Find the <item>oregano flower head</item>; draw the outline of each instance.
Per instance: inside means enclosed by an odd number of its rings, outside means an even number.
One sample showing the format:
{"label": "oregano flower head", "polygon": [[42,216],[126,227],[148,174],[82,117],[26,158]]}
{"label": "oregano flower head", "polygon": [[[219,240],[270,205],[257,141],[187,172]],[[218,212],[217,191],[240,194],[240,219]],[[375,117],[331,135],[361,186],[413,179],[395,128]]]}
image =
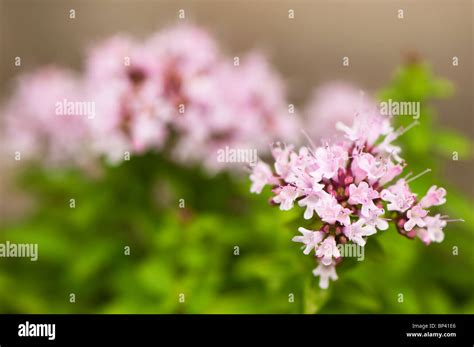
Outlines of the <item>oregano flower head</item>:
{"label": "oregano flower head", "polygon": [[294,237],[293,241],[303,244],[303,254],[314,256],[317,264],[312,274],[320,277],[320,288],[327,288],[330,280],[337,280],[336,267],[343,259],[339,246],[351,243],[363,248],[371,236],[389,229],[389,224],[393,224],[400,234],[412,239],[417,237],[426,244],[443,241],[444,236],[443,229],[447,223],[445,216],[430,213],[431,208],[446,203],[446,190],[433,185],[420,200],[410,188],[408,183],[419,176],[401,178],[400,176],[407,164],[401,157],[401,148],[393,142],[408,129],[395,129],[391,126],[390,118],[383,116],[375,106],[358,110],[351,125],[339,122],[335,126],[341,133],[333,142],[325,141],[318,147],[309,139],[310,145],[301,147],[297,151],[292,145],[274,144],[272,152],[274,161],[273,168],[260,160],[253,168],[250,177],[252,182],[251,191],[259,194],[266,184],[271,186],[273,195],[271,202],[279,206],[280,210],[288,210],[298,206],[304,209],[303,218],[312,222],[313,228],[299,228],[300,235]]}

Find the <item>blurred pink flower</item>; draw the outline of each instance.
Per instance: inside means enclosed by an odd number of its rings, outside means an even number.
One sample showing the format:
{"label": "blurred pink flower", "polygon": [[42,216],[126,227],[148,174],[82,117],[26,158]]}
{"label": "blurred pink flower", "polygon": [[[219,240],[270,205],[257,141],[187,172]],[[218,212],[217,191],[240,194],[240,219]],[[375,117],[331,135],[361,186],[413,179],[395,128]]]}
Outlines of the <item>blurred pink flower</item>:
{"label": "blurred pink flower", "polygon": [[217,152],[226,147],[239,150],[260,151],[264,156],[273,140],[293,140],[299,128],[296,116],[288,112],[283,83],[264,57],[257,54],[251,54],[244,57],[238,66],[234,66],[233,60],[220,52],[214,38],[202,29],[187,24],[170,28],[157,33],[149,39],[139,43],[127,37],[118,36],[101,43],[91,50],[88,57],[85,77],[89,93],[97,103],[98,119],[92,124],[95,149],[115,161],[120,161],[123,152],[140,153],[151,150],[160,150],[171,134],[175,134],[170,155],[176,160],[185,164],[200,164],[213,173],[229,167],[230,163],[218,160]]}
{"label": "blurred pink flower", "polygon": [[92,107],[88,108],[84,103],[89,102],[83,93],[80,83],[73,72],[53,67],[45,67],[33,73],[24,74],[18,79],[15,91],[3,109],[3,141],[2,146],[8,157],[14,158],[16,153],[20,154],[22,160],[33,160],[39,163],[50,164],[77,164],[85,159],[88,134],[88,126],[94,116]]}
{"label": "blurred pink flower", "polygon": [[339,135],[336,126],[338,122],[349,125],[353,122],[355,117],[374,117],[371,113],[376,105],[375,101],[369,97],[365,95],[362,91],[351,84],[343,82],[332,82],[324,85],[314,91],[305,110],[305,115],[307,122],[308,133],[316,139],[320,139],[331,140]]}
{"label": "blurred pink flower", "polygon": [[141,153],[147,150],[159,148],[164,142],[166,138],[166,124],[157,116],[161,113],[159,95],[161,88],[157,81],[160,69],[158,60],[147,47],[125,36],[116,36],[100,43],[91,49],[86,59],[85,81],[86,91],[95,102],[97,106],[97,118],[90,124],[93,135],[93,145],[96,152],[105,155],[110,161],[115,162],[123,160],[124,152]]}
{"label": "blurred pink flower", "polygon": [[299,129],[298,119],[295,115],[288,112],[288,105],[285,101],[285,96],[283,84],[279,77],[270,67],[267,61],[260,55],[252,54],[240,60],[239,66],[234,66],[231,59],[223,60],[206,74],[202,74],[194,81],[192,87],[197,91],[189,94],[185,112],[176,118],[177,128],[182,134],[177,143],[176,152],[179,158],[193,162],[203,162],[212,171],[218,171],[229,164],[216,161],[218,150],[227,146],[231,148],[244,149],[254,149],[263,155],[267,153],[270,144],[276,140],[286,141],[294,139]]}

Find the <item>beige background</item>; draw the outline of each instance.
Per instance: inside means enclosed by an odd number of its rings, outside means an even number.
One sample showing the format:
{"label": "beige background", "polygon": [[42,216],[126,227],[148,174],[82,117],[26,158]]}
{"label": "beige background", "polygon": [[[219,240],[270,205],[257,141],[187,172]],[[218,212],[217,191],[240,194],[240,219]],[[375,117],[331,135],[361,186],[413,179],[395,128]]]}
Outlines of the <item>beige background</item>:
{"label": "beige background", "polygon": [[[145,37],[154,31],[176,22],[179,9],[185,8],[187,19],[204,26],[214,32],[228,54],[234,56],[253,48],[263,48],[282,75],[288,81],[291,101],[301,106],[307,99],[313,87],[335,79],[352,81],[362,88],[370,91],[386,84],[391,74],[407,52],[416,51],[429,61],[437,74],[451,80],[457,89],[454,97],[436,104],[441,125],[459,130],[474,139],[473,112],[472,26],[473,2],[469,0],[352,1],[250,1],[246,0],[232,1],[123,1],[101,0],[97,1],[1,0],[0,40],[0,97],[8,94],[12,78],[19,73],[47,63],[55,63],[80,69],[84,46],[116,32],[127,32],[139,37]],[[472,179],[474,173],[472,161],[446,166],[446,178],[468,190],[474,197]],[[351,67],[344,69],[341,65],[341,56],[350,56]],[[14,56],[21,56],[23,66],[19,68],[13,66]],[[453,56],[459,56],[460,66],[454,68],[450,62]],[[76,20],[70,20],[67,13],[73,7],[76,11]],[[295,10],[296,19],[290,21],[287,16],[290,8]],[[398,20],[397,9],[404,9],[405,19]]]}

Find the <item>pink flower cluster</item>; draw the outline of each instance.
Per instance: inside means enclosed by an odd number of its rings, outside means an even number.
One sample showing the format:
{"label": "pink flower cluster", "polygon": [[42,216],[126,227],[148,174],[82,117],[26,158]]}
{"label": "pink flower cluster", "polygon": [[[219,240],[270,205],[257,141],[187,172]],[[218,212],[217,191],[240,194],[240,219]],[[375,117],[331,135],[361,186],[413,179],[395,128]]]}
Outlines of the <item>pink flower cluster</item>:
{"label": "pink flower cluster", "polygon": [[[87,54],[84,73],[77,77],[66,71],[55,68],[46,68],[20,78],[18,88],[5,108],[5,131],[9,154],[18,150],[29,157],[41,160],[74,159],[85,156],[103,156],[111,162],[120,162],[126,153],[139,154],[149,151],[169,151],[172,158],[184,163],[201,163],[211,171],[219,171],[228,164],[217,161],[217,151],[225,146],[240,149],[268,150],[267,143],[279,139],[294,140],[299,127],[296,116],[288,113],[284,84],[262,55],[253,53],[240,57],[237,65],[234,58],[223,55],[212,37],[205,31],[193,26],[180,26],[161,31],[148,39],[139,42],[127,36],[115,36],[91,48]],[[68,115],[59,115],[54,109],[64,100],[72,106]],[[84,114],[81,103],[89,105],[94,114]]]}
{"label": "pink flower cluster", "polygon": [[18,160],[30,160],[35,158],[44,161],[47,165],[79,160],[82,142],[89,132],[82,118],[57,115],[56,110],[56,104],[67,98],[71,100],[78,100],[83,98],[79,78],[72,72],[64,69],[48,66],[35,73],[20,75],[15,93],[2,110],[3,125],[2,130],[2,149],[9,157],[14,157]]}
{"label": "pink flower cluster", "polygon": [[378,109],[374,106],[359,108],[350,126],[338,121],[336,127],[343,132],[336,141],[324,143],[320,146],[311,145],[295,150],[293,146],[277,144],[273,147],[274,170],[264,162],[258,162],[253,168],[250,178],[252,182],[251,191],[260,194],[265,185],[271,185],[273,194],[272,203],[278,205],[281,210],[288,210],[293,208],[295,204],[305,209],[304,219],[315,221],[313,230],[299,227],[300,236],[293,237],[293,241],[303,243],[303,254],[309,254],[313,251],[318,264],[313,274],[320,277],[320,288],[327,288],[330,280],[336,280],[337,276],[335,268],[342,260],[341,248],[349,243],[364,248],[368,236],[376,234],[378,230],[387,230],[391,221],[401,234],[409,238],[419,237],[425,244],[442,241],[444,237],[443,230],[447,221],[438,214],[430,217],[428,209],[445,203],[446,190],[435,186],[431,187],[425,196],[418,200],[416,194],[410,190],[408,183],[415,178],[398,178],[406,165],[400,156],[401,149],[392,142],[402,134],[403,129],[395,130],[391,127],[389,119],[381,115]]}

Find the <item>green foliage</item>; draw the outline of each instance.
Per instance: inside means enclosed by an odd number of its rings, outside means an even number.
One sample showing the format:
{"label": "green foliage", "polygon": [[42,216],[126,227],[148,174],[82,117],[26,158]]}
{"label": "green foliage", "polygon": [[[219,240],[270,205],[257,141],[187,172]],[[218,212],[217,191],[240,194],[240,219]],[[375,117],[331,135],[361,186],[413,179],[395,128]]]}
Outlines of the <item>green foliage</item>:
{"label": "green foliage", "polygon": [[[209,178],[197,168],[180,166],[156,154],[151,153],[123,163],[117,167],[105,166],[99,178],[85,175],[79,171],[45,171],[33,168],[20,178],[18,184],[33,197],[36,203],[35,212],[0,228],[0,242],[39,243],[39,258],[37,262],[19,258],[4,258],[0,263],[0,312],[21,313],[464,313],[474,311],[473,284],[474,262],[472,248],[474,222],[471,215],[472,201],[448,186],[448,202],[442,213],[466,219],[466,223],[453,223],[447,226],[445,243],[425,246],[418,240],[411,241],[389,229],[368,240],[363,263],[348,258],[338,268],[339,280],[331,284],[329,290],[321,290],[310,271],[316,266],[313,258],[302,254],[298,245],[290,241],[300,225],[306,226],[300,209],[283,212],[267,204],[270,193],[268,188],[260,195],[250,195],[247,176],[231,177],[225,173]],[[381,92],[382,99],[422,101],[420,125],[404,134],[399,141],[409,166],[407,170],[417,173],[429,166],[434,171],[414,182],[415,191],[423,195],[433,182],[445,186],[439,171],[440,155],[450,159],[454,147],[459,153],[461,161],[470,155],[470,141],[453,132],[435,128],[434,111],[429,103],[434,99],[447,96],[453,91],[449,83],[435,78],[425,64],[401,67],[388,87]],[[405,126],[412,120],[401,116],[395,120]],[[69,303],[70,293],[76,294],[76,303]],[[70,198],[75,198],[76,208],[69,208]],[[453,247],[458,247],[459,255],[453,255]],[[126,247],[130,247],[130,255],[126,255]],[[182,293],[185,301],[179,302]]]}
{"label": "green foliage", "polygon": [[[0,264],[0,312],[105,313],[149,313],[300,312],[302,303],[288,303],[289,292],[301,299],[302,285],[300,280],[311,268],[305,269],[297,247],[289,243],[293,230],[282,231],[290,216],[268,206],[260,197],[249,195],[247,179],[237,180],[224,174],[209,178],[194,168],[183,168],[155,154],[149,154],[114,167],[107,167],[100,178],[91,178],[78,171],[60,172],[31,169],[18,183],[35,198],[38,207],[33,215],[24,217],[23,221],[4,226],[1,231],[1,242],[39,243],[39,259],[35,262],[20,258],[5,258]],[[76,303],[69,303],[70,292],[76,294]],[[75,208],[70,208],[69,200],[75,198]],[[130,255],[125,254],[125,247],[130,247]],[[184,302],[179,302],[180,294],[184,294]]]}
{"label": "green foliage", "polygon": [[[424,155],[429,154],[442,155],[451,160],[453,151],[457,151],[461,159],[469,158],[471,142],[457,132],[440,128],[435,126],[436,112],[431,104],[434,100],[447,98],[454,92],[454,88],[449,81],[435,77],[427,63],[411,63],[401,67],[396,71],[390,84],[379,92],[379,98],[385,101],[389,100],[407,102],[420,102],[420,110],[419,124],[413,129],[404,134],[402,140],[404,157],[410,158],[415,157],[420,158]],[[405,127],[414,121],[410,116],[406,115],[394,116],[396,125]],[[431,156],[423,158],[422,165],[436,165],[435,160]]]}

